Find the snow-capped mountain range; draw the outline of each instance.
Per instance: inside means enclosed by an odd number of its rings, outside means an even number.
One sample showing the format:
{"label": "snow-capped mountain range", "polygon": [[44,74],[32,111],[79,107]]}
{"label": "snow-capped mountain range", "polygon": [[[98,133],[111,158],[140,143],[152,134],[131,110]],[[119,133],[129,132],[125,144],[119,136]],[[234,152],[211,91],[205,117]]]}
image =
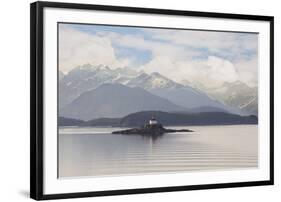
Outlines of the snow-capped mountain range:
{"label": "snow-capped mountain range", "polygon": [[218,88],[205,88],[201,85],[199,89],[205,92],[211,97],[223,103],[228,106],[238,110],[239,111],[243,114],[249,114],[258,115],[258,88],[256,87],[250,87],[244,83],[240,81],[236,81],[231,83],[229,82],[224,83],[223,85]]}
{"label": "snow-capped mountain range", "polygon": [[156,72],[149,74],[142,72],[135,77],[129,80],[129,81],[126,85],[133,87],[140,87],[146,90],[159,89],[166,89],[179,88],[184,87],[184,86],[173,81],[167,78]]}
{"label": "snow-capped mountain range", "polygon": [[91,90],[97,87],[102,84],[107,83],[118,83],[125,84],[131,79],[137,76],[137,72],[130,70],[132,69],[126,68],[111,69],[107,66],[103,65],[93,66],[89,64],[84,64],[86,65],[79,66],[69,72],[60,79],[59,84],[59,104],[60,108],[70,103],[80,95],[84,92]]}
{"label": "snow-capped mountain range", "polygon": [[[252,93],[252,89],[247,89],[245,92],[238,88],[243,86],[226,84],[223,90],[214,89],[207,91],[201,89],[197,89],[189,85],[177,83],[170,79],[156,72],[149,74],[142,71],[137,71],[129,67],[125,67],[114,69],[104,65],[93,66],[89,64],[83,65],[75,68],[66,74],[59,72],[59,106],[60,112],[65,110],[70,105],[74,108],[73,102],[79,103],[77,100],[86,93],[95,89],[104,84],[119,84],[131,88],[140,88],[151,94],[169,101],[177,106],[176,111],[180,106],[187,109],[196,108],[202,108],[211,107],[229,111],[236,107],[239,112],[247,108],[251,108],[251,112],[255,112],[257,103],[254,99],[254,93]],[[122,91],[123,96],[127,94]],[[128,100],[132,99],[128,95]],[[252,101],[249,100],[251,96]],[[108,99],[108,95],[107,97],[104,99]]]}

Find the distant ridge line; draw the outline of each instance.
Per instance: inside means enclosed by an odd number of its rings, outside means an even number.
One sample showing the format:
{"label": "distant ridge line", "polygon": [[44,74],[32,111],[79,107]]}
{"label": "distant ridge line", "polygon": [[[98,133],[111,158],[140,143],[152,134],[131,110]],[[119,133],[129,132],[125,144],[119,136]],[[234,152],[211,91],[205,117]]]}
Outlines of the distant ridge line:
{"label": "distant ridge line", "polygon": [[146,124],[153,115],[161,124],[169,126],[176,126],[183,125],[187,126],[196,125],[228,125],[251,124],[258,124],[258,117],[254,115],[244,116],[229,113],[225,112],[200,112],[196,113],[180,112],[174,112],[152,111],[142,111],[138,112],[135,112],[120,118],[99,118],[86,121],[78,119],[72,119],[64,117],[59,117],[58,126],[74,126],[89,127],[93,126],[116,127],[133,127],[140,126]]}

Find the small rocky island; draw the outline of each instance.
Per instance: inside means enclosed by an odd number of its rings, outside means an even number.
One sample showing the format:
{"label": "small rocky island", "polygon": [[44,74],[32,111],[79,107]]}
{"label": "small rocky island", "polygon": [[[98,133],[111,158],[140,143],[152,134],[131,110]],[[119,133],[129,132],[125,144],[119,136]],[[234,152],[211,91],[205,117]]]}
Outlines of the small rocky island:
{"label": "small rocky island", "polygon": [[124,130],[117,131],[113,131],[112,134],[132,134],[149,135],[161,135],[165,133],[185,132],[193,132],[192,130],[186,129],[174,130],[176,129],[167,129],[162,126],[162,124],[158,123],[156,119],[153,116],[151,120],[149,120],[149,123],[139,128],[135,128]]}

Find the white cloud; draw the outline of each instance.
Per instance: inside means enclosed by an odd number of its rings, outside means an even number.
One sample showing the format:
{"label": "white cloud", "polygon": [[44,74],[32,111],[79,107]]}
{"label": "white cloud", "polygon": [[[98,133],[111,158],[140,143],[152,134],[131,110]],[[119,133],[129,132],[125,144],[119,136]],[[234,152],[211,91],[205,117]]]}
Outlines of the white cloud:
{"label": "white cloud", "polygon": [[154,40],[144,39],[144,37],[140,35],[123,35],[115,33],[103,33],[104,37],[108,37],[112,42],[119,45],[119,46],[136,49],[139,50],[147,50],[151,52],[152,56],[156,57],[160,55],[161,56],[171,57],[181,59],[185,59],[200,55],[200,52],[196,50],[191,50],[177,44],[173,44],[165,42],[156,41]]}
{"label": "white cloud", "polygon": [[239,77],[240,81],[241,81],[253,87],[253,86],[257,86],[258,80],[258,62],[257,57],[254,57],[249,60],[244,60],[240,61],[235,64]]}
{"label": "white cloud", "polygon": [[[158,30],[149,30],[150,36],[156,40],[144,40],[143,36],[122,35],[115,35],[114,40],[122,46],[139,49],[150,50],[153,56],[152,60],[148,63],[142,66],[141,69],[149,73],[154,72],[158,72],[178,82],[185,80],[195,83],[203,84],[206,87],[218,87],[225,82],[233,82],[239,80],[251,86],[255,86],[257,82],[257,56],[247,56],[247,53],[256,54],[258,44],[257,35],[253,34],[227,33],[220,32],[190,31]],[[225,58],[236,58],[232,61]],[[194,59],[197,55],[200,59]],[[204,49],[200,53],[200,48]]]}
{"label": "white cloud", "polygon": [[161,74],[178,82],[188,81],[196,84],[202,84],[207,87],[211,88],[213,87],[217,87],[221,86],[224,82],[233,82],[239,79],[239,76],[234,65],[229,61],[213,56],[211,56],[204,60],[192,60],[194,61],[184,60],[178,61],[171,58],[162,57],[158,57],[154,58],[151,62],[141,67],[143,68],[141,69],[149,73],[155,72],[159,72]]}
{"label": "white cloud", "polygon": [[93,35],[70,28],[60,24],[59,35],[59,67],[61,71],[66,72],[80,65],[84,64],[89,63],[94,65],[103,64],[107,65],[113,68],[120,66],[125,66],[129,63],[128,59],[121,60],[116,58],[114,50],[109,39],[105,37]]}

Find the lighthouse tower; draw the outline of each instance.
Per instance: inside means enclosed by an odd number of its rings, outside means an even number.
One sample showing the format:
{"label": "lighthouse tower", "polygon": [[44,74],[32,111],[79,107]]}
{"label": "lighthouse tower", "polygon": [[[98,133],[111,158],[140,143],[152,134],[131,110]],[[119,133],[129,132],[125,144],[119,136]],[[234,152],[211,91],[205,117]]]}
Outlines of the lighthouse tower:
{"label": "lighthouse tower", "polygon": [[152,116],[153,117],[149,120],[149,124],[152,125],[157,125],[158,123],[156,119]]}

